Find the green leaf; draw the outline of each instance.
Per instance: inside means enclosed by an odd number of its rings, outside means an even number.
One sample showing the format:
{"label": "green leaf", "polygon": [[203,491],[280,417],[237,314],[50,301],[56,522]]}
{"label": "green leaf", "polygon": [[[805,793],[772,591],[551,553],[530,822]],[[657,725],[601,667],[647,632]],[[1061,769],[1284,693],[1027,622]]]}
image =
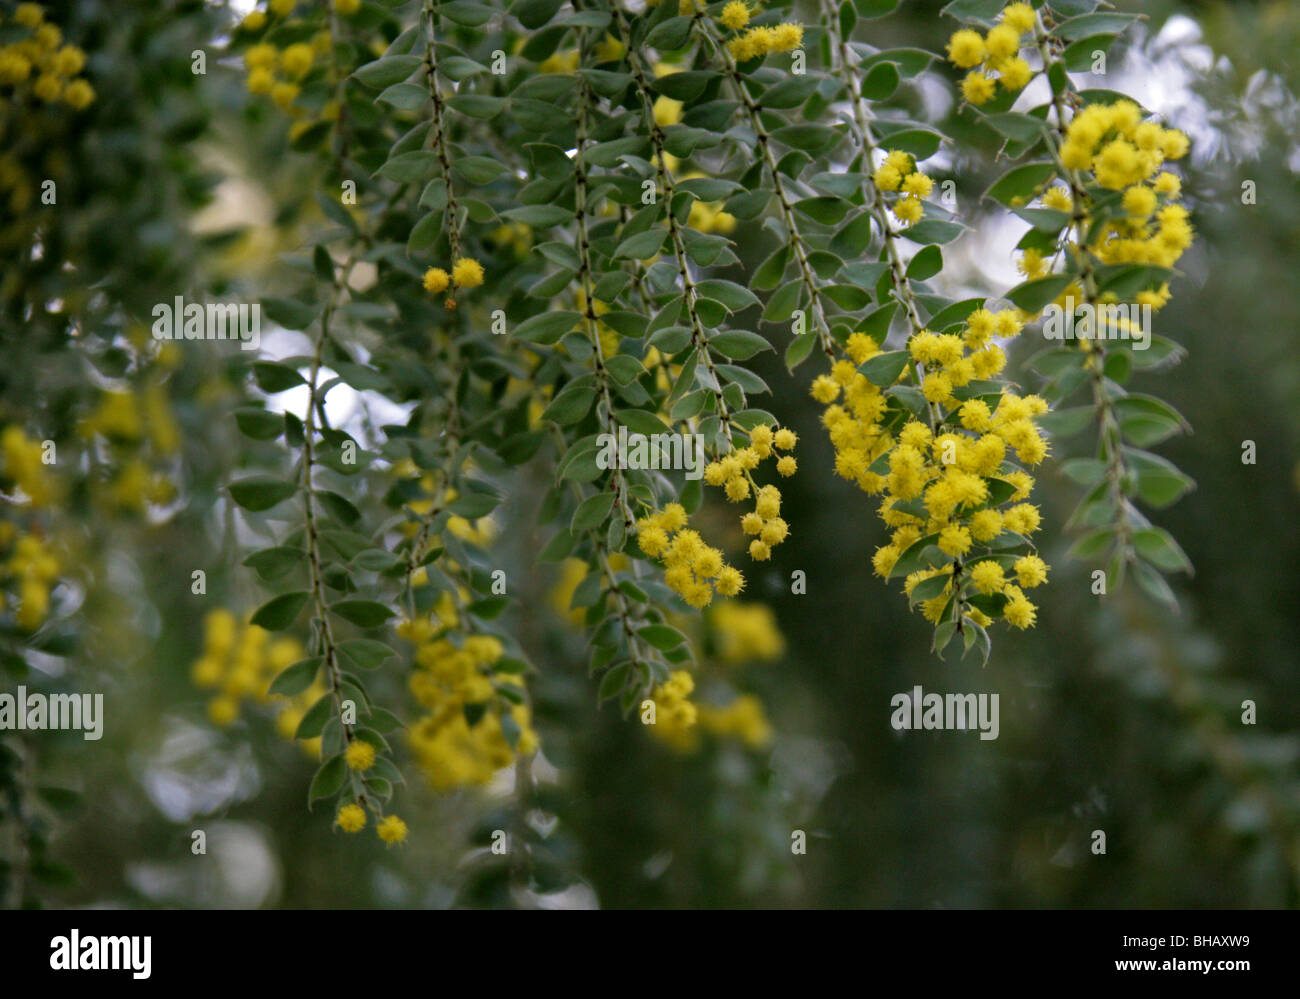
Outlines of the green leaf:
{"label": "green leaf", "polygon": [[542,312],[526,320],[515,329],[514,335],[524,341],[547,345],[553,344],[565,333],[575,328],[582,318],[580,313],[571,311]]}
{"label": "green leaf", "polygon": [[350,598],[336,602],[328,607],[331,612],[362,628],[375,628],[385,623],[393,614],[389,607],[376,601],[354,598]]}
{"label": "green leaf", "polygon": [[613,506],[615,497],[612,492],[606,491],[587,498],[576,509],[570,525],[570,531],[576,534],[596,528],[605,522]]}
{"label": "green leaf", "polygon": [[502,98],[488,95],[470,94],[458,94],[448,101],[449,106],[458,113],[471,117],[485,120],[493,118],[505,108],[507,102]]}
{"label": "green leaf", "polygon": [[254,476],[230,484],[229,491],[236,503],[247,510],[259,512],[272,508],[295,494],[296,484],[268,476]]}
{"label": "green leaf", "polygon": [[801,334],[792,338],[785,352],[785,362],[787,367],[791,372],[809,356],[814,346],[815,336],[809,333]]}
{"label": "green leaf", "polygon": [[360,67],[351,75],[368,88],[380,90],[406,80],[423,64],[422,58],[412,55],[392,55],[368,63]]}
{"label": "green leaf", "polygon": [[1114,12],[1088,14],[1063,21],[1052,30],[1051,34],[1065,41],[1072,41],[1105,33],[1122,33],[1135,21],[1139,19],[1140,15]]}
{"label": "green leaf", "polygon": [[270,631],[279,631],[289,627],[296,618],[310,595],[305,591],[282,594],[273,598],[258,609],[251,618],[251,623]]}
{"label": "green leaf", "polygon": [[541,419],[552,421],[562,426],[576,423],[586,415],[595,399],[597,391],[589,385],[577,383],[571,383],[554,398],[541,415]]}
{"label": "green leaf", "polygon": [[244,435],[257,440],[273,440],[283,432],[284,426],[282,414],[269,412],[263,409],[252,407],[241,407],[234,412],[237,425]]}
{"label": "green leaf", "polygon": [[301,384],[305,384],[305,380],[296,369],[281,363],[265,361],[253,362],[252,369],[259,388],[264,392],[272,394],[288,390]]}
{"label": "green leaf", "polygon": [[730,330],[713,334],[708,341],[709,348],[729,358],[740,360],[745,360],[764,350],[773,349],[771,344],[763,337],[756,333],[748,331]]}
{"label": "green leaf", "polygon": [[873,66],[862,79],[862,95],[865,99],[873,101],[883,101],[894,93],[900,82],[900,76],[897,66],[890,62],[881,62]]}
{"label": "green leaf", "polygon": [[317,310],[313,307],[290,299],[272,298],[264,298],[261,303],[269,318],[278,325],[289,330],[304,330],[315,320]]}
{"label": "green leaf", "polygon": [[429,93],[426,87],[405,83],[399,83],[387,88],[378,95],[375,101],[387,104],[398,110],[411,112],[420,109],[429,99]]}
{"label": "green leaf", "polygon": [[507,167],[498,160],[484,156],[468,156],[453,159],[451,165],[453,172],[474,184],[486,184],[507,171]]}
{"label": "green leaf", "polygon": [[399,154],[386,161],[375,174],[401,184],[422,181],[432,173],[437,159],[433,152],[425,150],[418,150]]}
{"label": "green leaf", "polygon": [[992,184],[982,197],[991,198],[1005,205],[1016,207],[1022,205],[1039,188],[1055,175],[1055,165],[1045,161],[1025,164],[1013,168]]}
{"label": "green leaf", "polygon": [[500,504],[500,497],[494,492],[482,489],[473,491],[466,491],[450,504],[447,509],[453,514],[471,520],[475,520],[491,513]]}
{"label": "green leaf", "polygon": [[548,228],[558,225],[566,224],[573,219],[574,213],[570,210],[553,205],[531,205],[508,210],[501,214],[506,219],[537,228]]}
{"label": "green leaf", "polygon": [[915,542],[903,552],[891,570],[888,578],[905,577],[911,573],[922,569],[935,568],[951,560],[950,557],[940,552],[936,545],[938,533],[923,537]]}
{"label": "green leaf", "polygon": [[873,384],[879,387],[887,387],[893,385],[908,364],[910,356],[907,350],[898,350],[879,354],[867,360],[859,367],[859,371]]}
{"label": "green leaf", "polygon": [[1154,600],[1176,614],[1180,611],[1177,598],[1172,589],[1157,569],[1141,559],[1136,559],[1132,564],[1134,577],[1141,589]]}
{"label": "green leaf", "polygon": [[331,694],[326,694],[319,699],[303,716],[294,735],[294,739],[310,739],[320,736],[327,721],[334,716],[334,707]]}
{"label": "green leaf", "polygon": [[325,761],[315,775],[311,783],[309,793],[309,803],[318,799],[331,797],[338,793],[342,788],[347,775],[345,760],[342,754],[338,754]]}
{"label": "green leaf", "polygon": [[910,279],[923,281],[928,279],[941,271],[943,264],[942,250],[936,245],[927,245],[915,255],[909,263],[906,270],[906,276]]}
{"label": "green leaf", "polygon": [[1124,446],[1123,453],[1136,478],[1136,487],[1139,497],[1149,505],[1158,508],[1168,507],[1193,487],[1194,481],[1166,459],[1152,453]]}
{"label": "green leaf", "polygon": [[308,689],[315,679],[320,667],[324,660],[324,656],[313,656],[298,661],[287,667],[274,679],[269,688],[269,694],[292,697]]}
{"label": "green leaf", "polygon": [[1007,292],[1004,296],[1025,312],[1037,313],[1054,300],[1065,290],[1074,279],[1073,275],[1061,274],[1036,279],[1024,282]]}
{"label": "green leaf", "polygon": [[393,650],[384,643],[369,639],[352,639],[340,643],[338,647],[339,653],[357,667],[363,669],[375,669],[394,654]]}
{"label": "green leaf", "polygon": [[773,138],[792,149],[803,151],[815,159],[831,151],[843,138],[842,132],[821,125],[809,124],[795,124],[782,127],[771,134]]}
{"label": "green leaf", "polygon": [[919,161],[929,158],[938,150],[942,140],[941,134],[929,128],[906,128],[883,137],[881,141],[882,146],[890,150],[899,150],[910,153]]}
{"label": "green leaf", "polygon": [[671,17],[653,28],[646,36],[642,44],[663,51],[678,49],[684,46],[689,36],[692,21],[692,17],[683,15]]}
{"label": "green leaf", "polygon": [[663,229],[655,228],[631,236],[621,242],[616,248],[613,254],[614,259],[625,258],[641,260],[649,259],[657,255],[661,250],[666,234]]}
{"label": "green leaf", "polygon": [[958,238],[965,230],[961,224],[944,220],[932,219],[925,219],[910,227],[901,231],[900,235],[908,239],[921,244],[946,244]]}
{"label": "green leaf", "polygon": [[748,307],[760,304],[759,300],[749,289],[730,281],[713,279],[702,281],[696,284],[697,291],[706,298],[719,302],[732,312],[738,312]]}
{"label": "green leaf", "polygon": [[1133,535],[1133,542],[1138,552],[1161,569],[1171,572],[1178,571],[1192,573],[1192,562],[1170,533],[1162,528],[1152,526],[1136,530]]}
{"label": "green leaf", "polygon": [[437,9],[439,14],[458,24],[473,28],[481,26],[491,19],[496,13],[492,7],[466,0],[453,0],[453,2],[439,4]]}
{"label": "green leaf", "polygon": [[687,641],[686,636],[676,628],[666,624],[650,624],[637,629],[637,635],[659,650],[665,652],[675,648]]}
{"label": "green leaf", "polygon": [[810,97],[817,88],[818,79],[814,74],[791,75],[767,89],[762,96],[762,104],[764,108],[787,109],[799,106]]}
{"label": "green leaf", "polygon": [[262,579],[269,581],[281,577],[294,568],[306,558],[305,550],[292,547],[274,547],[252,553],[243,560],[242,564],[254,569]]}

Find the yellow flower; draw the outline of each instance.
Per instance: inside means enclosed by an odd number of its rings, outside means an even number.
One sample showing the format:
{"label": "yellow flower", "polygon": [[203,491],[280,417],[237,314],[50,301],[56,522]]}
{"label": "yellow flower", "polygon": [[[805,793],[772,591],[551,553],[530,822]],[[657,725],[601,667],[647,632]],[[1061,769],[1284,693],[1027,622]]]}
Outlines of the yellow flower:
{"label": "yellow flower", "polygon": [[1020,45],[1020,32],[1007,24],[1000,24],[989,31],[985,40],[985,44],[989,54],[993,59],[998,60],[1013,56],[1018,52]]}
{"label": "yellow flower", "polygon": [[8,48],[0,50],[0,83],[11,85],[21,83],[29,77],[31,69],[31,62],[20,53]]}
{"label": "yellow flower", "polygon": [[357,804],[349,803],[340,807],[336,816],[335,824],[348,833],[355,833],[359,831],[365,826],[367,819],[365,810]]}
{"label": "yellow flower", "polygon": [[961,86],[963,97],[970,103],[977,106],[988,102],[994,96],[996,83],[993,78],[978,70],[974,70],[963,79]]}
{"label": "yellow flower", "polygon": [[751,16],[748,6],[741,0],[731,0],[724,7],[718,19],[720,23],[730,30],[739,30],[747,25]]}
{"label": "yellow flower", "polygon": [[350,770],[363,771],[370,769],[374,764],[376,756],[375,748],[370,743],[356,738],[348,746],[345,752],[345,761]]}
{"label": "yellow flower", "polygon": [[247,14],[241,22],[241,28],[246,31],[255,32],[262,30],[266,24],[266,16],[264,12],[259,10],[254,10]]}
{"label": "yellow flower", "polygon": [[85,54],[81,49],[75,46],[67,45],[58,50],[53,60],[55,71],[64,76],[74,76],[81,71],[85,63]]}
{"label": "yellow flower", "polygon": [[298,96],[300,89],[296,84],[282,81],[274,84],[271,90],[271,98],[280,108],[287,110]]}
{"label": "yellow flower", "polygon": [[466,288],[481,286],[484,280],[484,269],[478,261],[472,258],[462,258],[455,261],[452,273],[452,279],[456,286]]}
{"label": "yellow flower", "polygon": [[423,279],[423,285],[426,291],[433,294],[438,294],[444,291],[449,287],[451,278],[443,268],[429,268],[425,273]]}
{"label": "yellow flower", "polygon": [[249,69],[258,68],[272,69],[277,59],[278,51],[274,45],[267,43],[259,43],[248,48],[244,55],[245,64]]}
{"label": "yellow flower", "polygon": [[269,94],[274,83],[274,78],[270,70],[261,67],[257,67],[250,70],[247,77],[246,85],[250,93],[262,95]]}
{"label": "yellow flower", "polygon": [[33,92],[41,101],[52,102],[59,99],[63,91],[63,85],[57,76],[51,73],[43,73],[38,77],[33,86]]}
{"label": "yellow flower", "polygon": [[408,830],[404,821],[395,815],[389,815],[379,822],[377,829],[378,836],[387,844],[400,843],[406,839]]}
{"label": "yellow flower", "polygon": [[1027,3],[1019,2],[1008,5],[1002,12],[1000,16],[1001,22],[1022,33],[1033,30],[1036,17],[1033,7]]}
{"label": "yellow flower", "polygon": [[968,69],[980,64],[986,57],[986,48],[983,38],[975,31],[968,29],[963,29],[954,33],[949,40],[947,48],[949,61],[958,67],[964,69]]}
{"label": "yellow flower", "polygon": [[308,73],[314,61],[314,53],[312,47],[305,43],[295,43],[284,49],[280,56],[280,66],[287,75],[295,79],[300,79]]}
{"label": "yellow flower", "polygon": [[345,17],[349,17],[355,14],[359,10],[361,5],[360,0],[333,0],[333,7],[336,13]]}
{"label": "yellow flower", "polygon": [[25,27],[34,28],[39,26],[43,21],[43,9],[40,5],[35,3],[25,2],[18,5],[14,12],[14,20]]}

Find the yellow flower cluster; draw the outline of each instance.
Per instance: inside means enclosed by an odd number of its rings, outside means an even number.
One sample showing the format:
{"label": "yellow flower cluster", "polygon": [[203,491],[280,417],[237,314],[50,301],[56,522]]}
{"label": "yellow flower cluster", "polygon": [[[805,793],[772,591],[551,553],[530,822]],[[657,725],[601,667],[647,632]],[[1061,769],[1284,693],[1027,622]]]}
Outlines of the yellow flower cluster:
{"label": "yellow flower cluster", "polygon": [[397,634],[416,645],[415,660],[417,666],[408,683],[415,698],[428,712],[411,726],[407,740],[416,763],[435,790],[446,791],[459,787],[487,784],[499,770],[536,751],[539,745],[528,708],[521,703],[494,707],[498,699],[508,700],[499,690],[516,688],[522,696],[523,677],[500,668],[504,651],[501,642],[493,636],[469,635],[458,647],[442,634],[458,618],[454,606],[439,609],[439,628],[428,617],[401,622]]}
{"label": "yellow flower cluster", "polygon": [[[249,92],[256,95],[269,95],[273,102],[284,111],[299,112],[293,106],[301,91],[301,81],[311,72],[318,56],[330,53],[334,40],[328,30],[316,34],[310,42],[296,42],[280,50],[270,42],[260,42],[249,47],[243,55],[247,71],[246,86]],[[328,119],[337,116],[337,104],[322,110],[322,117]]]}
{"label": "yellow flower cluster", "polygon": [[[287,667],[305,658],[306,653],[300,641],[290,637],[272,638],[270,633],[256,625],[239,622],[233,613],[222,608],[206,614],[203,654],[191,666],[191,680],[198,688],[216,691],[208,706],[208,716],[213,723],[222,726],[231,725],[239,716],[242,701],[249,700],[262,704],[276,701],[282,705],[276,719],[276,729],[283,738],[292,739],[307,709],[328,692],[319,675],[308,688],[291,698],[270,695],[269,688],[275,677]],[[310,755],[319,756],[321,743],[318,737],[302,742],[304,748]]]}
{"label": "yellow flower cluster", "polygon": [[[909,359],[921,371],[921,390],[935,423],[910,418],[894,429],[898,417],[885,420],[889,397],[854,367],[880,353],[873,339],[859,332],[851,335],[846,346],[850,359],[835,362],[830,373],[814,380],[811,394],[827,407],[822,418],[836,453],[836,472],[871,495],[883,494],[879,515],[893,531],[890,541],[875,552],[872,565],[879,576],[888,577],[904,551],[925,537],[959,564],[977,545],[986,545],[1007,531],[1027,537],[1037,529],[1040,518],[1037,508],[1027,502],[1034,478],[1006,458],[1010,449],[1024,465],[1037,465],[1047,455],[1048,445],[1032,421],[1049,407],[1037,396],[1020,397],[1011,392],[968,394],[966,385],[999,374],[1006,362],[1005,352],[991,339],[1015,337],[1024,322],[1019,312],[978,309],[970,314],[962,334],[919,332],[908,342]],[[952,595],[952,580],[941,593],[923,602],[923,614],[936,623]],[[1034,608],[1027,601],[1003,612],[1017,628],[1032,625]],[[940,569],[921,570],[908,576],[904,587],[908,595],[925,578],[955,571],[951,563]],[[973,607],[969,615],[982,626],[992,619]]]}
{"label": "yellow flower cluster", "polygon": [[750,749],[761,749],[771,741],[772,731],[760,700],[752,695],[740,695],[724,707],[693,703],[689,698],[695,688],[694,678],[685,669],[671,672],[669,679],[654,689],[652,696],[655,708],[654,724],[648,726],[656,738],[680,753],[691,753],[699,747],[699,736],[702,731],[723,738],[735,738]]}
{"label": "yellow flower cluster", "polygon": [[17,97],[30,82],[30,93],[43,103],[61,102],[77,110],[83,109],[93,102],[96,95],[88,81],[78,75],[84,67],[86,59],[84,51],[74,45],[62,45],[62,33],[56,25],[45,22],[43,7],[34,3],[22,3],[14,10],[13,19],[15,29],[24,33],[24,37],[0,48],[0,85],[13,86]]}
{"label": "yellow flower cluster", "polygon": [[655,688],[652,694],[654,705],[654,724],[649,727],[655,736],[669,745],[681,751],[688,751],[695,747],[695,734],[693,730],[698,720],[698,709],[689,699],[695,687],[694,679],[687,670],[676,670],[671,673],[669,679]]}
{"label": "yellow flower cluster", "polygon": [[729,501],[740,502],[755,495],[755,510],[741,517],[744,534],[754,536],[749,546],[750,557],[757,561],[766,561],[771,556],[771,550],[788,537],[788,525],[780,516],[781,492],[775,485],[757,486],[751,473],[764,459],[777,457],[776,470],[782,477],[789,477],[797,471],[797,463],[792,454],[776,455],[777,451],[792,451],[797,444],[797,435],[789,429],[760,424],[749,432],[750,442],[747,447],[739,448],[706,466],[703,479],[710,485],[723,488]]}
{"label": "yellow flower cluster", "polygon": [[[1141,119],[1141,110],[1132,101],[1122,100],[1110,105],[1088,105],[1071,120],[1061,151],[1062,164],[1073,170],[1091,170],[1102,187],[1123,192],[1121,204],[1126,217],[1107,220],[1089,248],[1105,263],[1142,263],[1171,268],[1195,239],[1186,209],[1177,202],[1182,187],[1176,175],[1161,169],[1165,162],[1182,158],[1189,148],[1186,134]],[[1138,301],[1158,308],[1169,298],[1166,285],[1159,290],[1140,293]],[[1044,194],[1044,204],[1061,203],[1069,195],[1054,188]]]}
{"label": "yellow flower cluster", "polygon": [[[393,469],[394,476],[400,479],[418,479],[418,485],[427,497],[406,502],[406,508],[419,517],[428,517],[436,509],[443,510],[460,496],[458,491],[450,487],[438,490],[433,472],[421,472],[410,458],[398,460]],[[495,540],[497,532],[496,526],[490,515],[472,521],[459,515],[452,515],[446,520],[445,531],[458,539],[480,548],[486,548]],[[418,523],[407,521],[401,528],[408,534],[414,534],[421,529]],[[434,535],[427,540],[431,546],[440,544],[440,535]],[[422,586],[422,577],[415,582]]]}
{"label": "yellow flower cluster", "polygon": [[916,170],[914,157],[903,151],[896,150],[888,152],[884,160],[871,179],[879,191],[899,192],[900,196],[896,201],[892,210],[897,219],[905,225],[913,225],[923,217],[923,199],[929,195],[933,188],[933,182],[930,177]]}
{"label": "yellow flower cluster", "polygon": [[665,567],[665,582],[692,607],[702,608],[708,605],[715,595],[734,596],[743,589],[744,579],[739,570],[725,564],[721,551],[704,543],[698,532],[687,527],[688,518],[684,508],[678,503],[669,503],[660,511],[641,517],[637,523],[638,545],[647,556],[663,560]]}
{"label": "yellow flower cluster", "polygon": [[773,27],[752,27],[742,35],[728,41],[727,46],[732,57],[738,64],[763,56],[769,53],[789,51],[800,47],[802,43],[803,27],[797,24],[786,22]]}
{"label": "yellow flower cluster", "polygon": [[771,742],[772,729],[759,699],[753,695],[745,694],[739,696],[726,706],[720,708],[705,704],[698,705],[698,728],[722,738],[735,738],[751,749],[762,749]]}
{"label": "yellow flower cluster", "polygon": [[971,29],[962,29],[952,34],[947,47],[949,61],[959,68],[972,70],[963,80],[961,86],[963,97],[973,105],[985,104],[994,97],[998,84],[1008,91],[1020,91],[1034,75],[1029,63],[1019,55],[1023,35],[1033,30],[1036,18],[1033,8],[1028,3],[1012,3],[1002,11],[1000,22],[984,36]]}
{"label": "yellow flower cluster", "polygon": [[710,619],[717,645],[717,656],[723,663],[737,664],[760,660],[779,659],[785,653],[785,640],[777,625],[774,613],[767,604],[725,600],[719,602],[712,610]]}
{"label": "yellow flower cluster", "polygon": [[[8,425],[0,434],[0,457],[3,461],[0,471],[0,479],[7,487],[11,484],[20,489],[33,509],[49,505],[57,497],[57,481],[50,475],[44,462],[45,450],[42,443],[28,438],[20,426]],[[7,498],[12,502],[17,498]]]}
{"label": "yellow flower cluster", "polygon": [[[450,287],[467,288],[479,287],[483,284],[485,275],[484,268],[478,260],[471,258],[459,258],[454,263],[450,275],[445,269],[435,267],[427,269],[423,277],[423,288],[431,294],[441,294]],[[456,307],[455,297],[449,294],[444,304],[449,309]]]}
{"label": "yellow flower cluster", "polygon": [[744,0],[730,0],[723,8],[718,17],[719,23],[730,30],[737,31],[743,28],[748,24],[751,17],[751,12]]}
{"label": "yellow flower cluster", "polygon": [[45,620],[49,612],[51,586],[58,577],[60,570],[59,562],[48,543],[35,534],[20,534],[11,522],[0,523],[0,552],[12,548],[3,566],[3,574],[7,580],[17,581],[15,622],[22,631],[34,632]]}

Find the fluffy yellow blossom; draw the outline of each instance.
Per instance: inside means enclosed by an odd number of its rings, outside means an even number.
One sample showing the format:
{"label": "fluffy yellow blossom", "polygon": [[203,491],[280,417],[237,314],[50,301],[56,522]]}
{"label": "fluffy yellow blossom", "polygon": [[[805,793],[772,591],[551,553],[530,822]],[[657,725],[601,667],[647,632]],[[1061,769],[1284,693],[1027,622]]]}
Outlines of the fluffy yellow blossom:
{"label": "fluffy yellow blossom", "polygon": [[457,287],[470,288],[482,285],[484,280],[484,270],[480,262],[472,258],[462,258],[455,261],[452,272],[452,280]]}
{"label": "fluffy yellow blossom", "polygon": [[969,69],[982,63],[988,55],[984,40],[975,30],[961,29],[953,34],[949,40],[947,48],[949,60],[959,68]]}
{"label": "fluffy yellow blossom", "polygon": [[450,286],[451,278],[444,269],[434,267],[426,270],[423,279],[423,286],[426,291],[433,294],[440,294]]}
{"label": "fluffy yellow blossom", "polygon": [[345,761],[349,769],[360,771],[368,770],[374,765],[376,757],[375,748],[368,742],[359,739],[355,739],[349,743],[344,755]]}
{"label": "fluffy yellow blossom", "polygon": [[376,829],[380,839],[389,844],[400,843],[406,839],[408,832],[405,822],[396,815],[389,815],[379,822]]}
{"label": "fluffy yellow blossom", "polygon": [[336,815],[335,824],[346,833],[357,833],[366,825],[367,818],[365,810],[360,806],[354,803],[348,803],[340,807]]}
{"label": "fluffy yellow blossom", "polygon": [[730,30],[739,30],[747,25],[751,15],[748,6],[741,0],[729,0],[719,15],[718,19],[721,24]]}

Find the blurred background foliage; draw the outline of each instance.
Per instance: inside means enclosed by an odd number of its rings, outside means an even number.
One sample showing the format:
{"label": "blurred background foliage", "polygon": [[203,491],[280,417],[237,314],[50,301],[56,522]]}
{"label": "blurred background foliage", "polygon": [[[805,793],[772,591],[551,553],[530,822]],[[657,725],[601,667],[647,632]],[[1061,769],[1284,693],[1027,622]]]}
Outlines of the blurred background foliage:
{"label": "blurred background foliage", "polygon": [[[7,734],[0,742],[0,849],[8,904],[168,906],[322,906],[573,905],[636,906],[1294,906],[1300,902],[1300,530],[1300,307],[1294,278],[1300,232],[1299,7],[1285,2],[1120,2],[1147,20],[1110,55],[1125,89],[1194,139],[1184,185],[1199,235],[1157,325],[1190,351],[1175,371],[1143,375],[1195,425],[1165,451],[1199,486],[1162,517],[1198,569],[1176,584],[1184,612],[1175,618],[1129,588],[1098,600],[1084,565],[1064,559],[1073,490],[1050,465],[1040,481],[1053,571],[1035,631],[1002,636],[987,667],[930,656],[930,631],[869,570],[880,527],[859,493],[834,475],[815,404],[769,353],[757,369],[779,392],[771,407],[801,434],[800,472],[785,488],[791,539],[766,571],[752,573],[745,603],[766,601],[775,618],[701,624],[703,701],[717,675],[761,699],[773,730],[770,740],[703,740],[683,753],[595,703],[579,634],[561,613],[564,567],[537,566],[536,491],[510,502],[494,555],[523,586],[509,621],[541,672],[532,682],[544,755],[533,763],[534,790],[521,801],[508,774],[484,791],[437,795],[414,782],[397,797],[412,836],[401,850],[341,835],[304,805],[313,762],[254,711],[228,729],[212,726],[189,670],[203,648],[203,615],[218,605],[248,611],[259,601],[238,561],[223,487],[248,452],[232,423],[234,354],[190,350],[179,365],[135,349],[151,304],[181,294],[235,295],[283,252],[295,252],[314,161],[291,152],[282,123],[246,98],[237,64],[221,64],[225,32],[242,11],[200,2],[83,1],[45,5],[68,39],[84,47],[98,100],[51,141],[21,147],[29,157],[60,149],[66,185],[43,221],[40,255],[17,254],[19,217],[0,214],[6,247],[0,289],[0,420],[61,441],[97,415],[92,388],[111,378],[142,395],[164,382],[175,430],[88,450],[64,519],[72,561],[58,601],[77,633],[10,667],[5,687],[104,691],[109,721],[101,743],[73,733]],[[956,288],[1008,287],[1016,232],[978,198],[998,172],[995,148],[956,111],[949,66],[903,98],[961,140],[934,160],[936,179],[952,176],[971,234],[953,248],[945,278]],[[1001,738],[988,743],[961,733],[895,733],[888,724],[890,696],[919,684],[929,690],[1001,693]],[[859,39],[940,51],[953,27],[936,2],[907,2],[891,17],[858,25]],[[489,849],[494,828],[542,841],[540,865],[525,875]],[[121,487],[121,468],[141,463],[148,506]],[[733,237],[748,267],[770,249],[741,228]],[[726,646],[749,636],[758,646],[732,664]],[[82,316],[78,350],[66,346],[68,315]],[[191,594],[189,572],[207,569],[207,595]],[[208,855],[191,855],[191,832],[206,831]],[[1258,725],[1241,725],[1242,700],[1258,705]],[[207,75],[190,72],[194,49],[207,49]],[[807,594],[790,593],[793,570],[807,573]],[[793,831],[807,833],[807,855],[791,854]],[[1106,832],[1106,855],[1091,853],[1093,830]],[[725,512],[704,533],[735,531]],[[1242,464],[1243,441],[1255,442],[1257,463]]]}

